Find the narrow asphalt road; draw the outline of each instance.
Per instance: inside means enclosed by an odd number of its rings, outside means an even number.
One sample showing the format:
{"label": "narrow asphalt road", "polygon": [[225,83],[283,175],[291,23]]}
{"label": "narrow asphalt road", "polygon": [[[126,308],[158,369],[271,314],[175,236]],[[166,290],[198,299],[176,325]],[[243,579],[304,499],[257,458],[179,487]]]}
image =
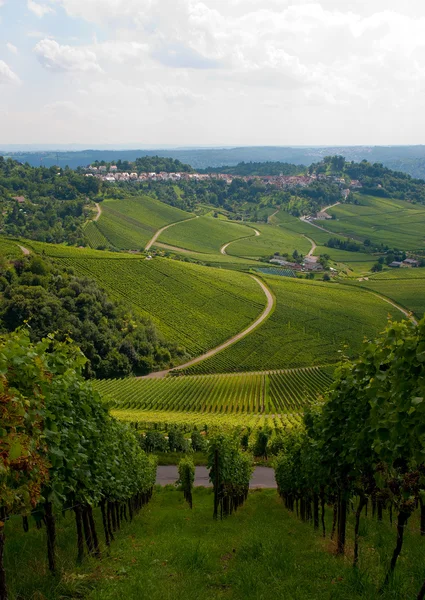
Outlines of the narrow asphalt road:
{"label": "narrow asphalt road", "polygon": [[140,378],[145,378],[155,379],[164,377],[171,371],[175,371],[184,369],[200,362],[216,354],[243,338],[250,333],[268,317],[274,307],[275,301],[273,295],[269,289],[260,279],[253,275],[250,276],[259,284],[266,296],[267,300],[266,306],[261,315],[247,328],[234,336],[219,346],[210,350],[204,354],[195,358],[184,364],[164,371],[153,372]]}
{"label": "narrow asphalt road", "polygon": [[[274,469],[267,467],[255,467],[253,475],[250,484],[250,489],[263,488],[272,488],[276,490],[277,486],[274,475]],[[177,466],[159,466],[157,470],[157,475],[156,484],[164,486],[169,484],[174,485],[178,478],[178,471]],[[212,487],[212,485],[209,481],[209,473],[207,468],[203,466],[196,466],[194,487]]]}
{"label": "narrow asphalt road", "polygon": [[145,247],[145,250],[148,251],[162,233],[169,228],[178,224],[198,218],[197,214],[196,216],[190,218],[175,222],[165,226],[158,230]]}
{"label": "narrow asphalt road", "polygon": [[316,250],[317,246],[313,240],[307,236],[303,234],[304,239],[305,238],[311,243],[312,247],[308,253],[307,256],[313,256],[314,251]]}
{"label": "narrow asphalt road", "polygon": [[30,250],[20,245],[19,244],[19,248],[20,248],[24,255],[28,255],[30,254]]}

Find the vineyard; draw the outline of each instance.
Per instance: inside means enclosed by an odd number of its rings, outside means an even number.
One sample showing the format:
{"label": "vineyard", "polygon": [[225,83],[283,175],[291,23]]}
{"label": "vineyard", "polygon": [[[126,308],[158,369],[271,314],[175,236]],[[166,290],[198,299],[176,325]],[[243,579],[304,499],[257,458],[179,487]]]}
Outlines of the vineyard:
{"label": "vineyard", "polygon": [[257,268],[256,271],[261,273],[265,275],[271,275],[287,277],[296,277],[295,272],[290,269],[281,268],[275,267],[266,267],[262,268]]}
{"label": "vineyard", "polygon": [[423,318],[425,311],[425,269],[421,268],[416,268],[412,269],[398,269],[380,273],[360,282],[352,282],[364,288],[376,292],[393,300],[400,305],[408,310],[413,312],[416,317]]}
{"label": "vineyard", "polygon": [[245,371],[271,370],[328,364],[333,364],[341,358],[341,352],[354,356],[360,351],[363,339],[375,336],[385,325],[389,311],[396,319],[401,317],[400,313],[372,294],[347,286],[274,277],[266,280],[276,297],[276,308],[270,318],[250,335],[210,358],[185,370],[185,374],[222,373]]}
{"label": "vineyard", "polygon": [[345,236],[349,236],[361,240],[368,239],[377,244],[381,243],[406,250],[413,250],[423,248],[425,220],[425,208],[405,201],[374,197],[362,195],[358,197],[360,204],[344,204],[336,206],[329,210],[329,214],[335,215],[336,219],[326,221],[325,228]]}
{"label": "vineyard", "polygon": [[84,234],[91,248],[108,247],[110,244],[107,238],[103,235],[99,229],[96,221],[88,221],[85,225],[84,230]]}
{"label": "vineyard", "polygon": [[252,323],[261,313],[265,305],[265,297],[259,285],[248,274],[202,267],[197,265],[157,258],[152,260],[112,259],[95,260],[91,259],[63,258],[60,262],[68,267],[72,267],[77,275],[93,278],[114,298],[123,301],[151,318],[165,337],[183,347],[191,354],[199,354],[222,343]]}
{"label": "vineyard", "polygon": [[261,257],[272,255],[277,252],[281,254],[287,253],[291,256],[295,249],[302,254],[307,254],[311,247],[310,242],[302,235],[283,228],[270,225],[256,223],[255,228],[260,232],[260,236],[251,237],[235,241],[226,250],[227,254],[237,256],[257,259]]}
{"label": "vineyard", "polygon": [[[190,214],[177,208],[173,207],[149,197],[142,197],[114,200],[105,200],[102,204],[102,214],[96,223],[96,227],[103,238],[107,239],[109,244],[118,249],[128,249],[139,250],[143,248],[158,229],[167,225],[190,218]],[[93,237],[92,228],[88,231],[89,241],[96,241],[98,237]]]}
{"label": "vineyard", "polygon": [[192,251],[209,254],[219,254],[220,249],[223,245],[236,239],[255,235],[254,230],[244,225],[233,222],[203,216],[177,225],[163,232],[157,241],[170,245]]}
{"label": "vineyard", "polygon": [[18,247],[18,242],[4,238],[0,238],[0,256],[8,258],[13,258],[22,256],[22,250]]}
{"label": "vineyard", "polygon": [[321,368],[316,367],[276,373],[247,373],[234,375],[169,377],[161,379],[140,379],[132,378],[97,381],[95,387],[104,396],[111,400],[111,407],[116,410],[199,412],[210,414],[232,415],[257,413],[269,415],[299,413],[312,400],[328,388],[332,380],[333,367]]}

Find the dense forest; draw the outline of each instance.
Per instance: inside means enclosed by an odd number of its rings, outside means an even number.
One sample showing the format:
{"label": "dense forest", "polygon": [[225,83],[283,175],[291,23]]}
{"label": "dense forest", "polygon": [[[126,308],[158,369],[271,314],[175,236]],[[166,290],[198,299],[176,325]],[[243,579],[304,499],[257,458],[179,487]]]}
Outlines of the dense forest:
{"label": "dense forest", "polygon": [[173,158],[157,156],[145,156],[134,159],[135,161],[122,160],[120,159],[115,162],[94,161],[91,166],[106,166],[109,171],[111,166],[116,166],[119,171],[134,171],[140,173],[156,173],[165,172],[169,173],[182,172],[186,172],[190,173],[194,171],[191,166]]}
{"label": "dense forest", "polygon": [[83,176],[70,169],[61,170],[55,167],[48,168],[42,167],[35,168],[28,165],[24,165],[10,159],[5,160],[0,156],[0,231],[6,234],[55,243],[67,242],[71,244],[82,244],[84,239],[81,227],[86,220],[85,207],[90,203],[90,199],[96,197],[102,189],[102,182],[96,178]]}
{"label": "dense forest", "polygon": [[153,323],[114,301],[91,279],[75,277],[72,268],[63,269],[44,258],[33,256],[9,262],[0,257],[0,321],[3,331],[13,331],[26,322],[31,338],[35,343],[53,331],[58,340],[65,340],[69,337],[77,343],[88,360],[85,366],[85,377],[112,377],[133,374],[145,374],[158,367],[168,367],[183,350],[161,338]]}
{"label": "dense forest", "polygon": [[421,179],[415,179],[408,175],[399,171],[393,171],[379,163],[372,164],[364,160],[359,163],[345,161],[344,157],[340,156],[327,156],[319,163],[312,164],[309,168],[308,172],[317,174],[341,176],[348,180],[358,180],[362,184],[361,193],[369,195],[399,199],[415,202],[425,203],[425,181]]}
{"label": "dense forest", "polygon": [[221,173],[244,176],[262,176],[273,175],[277,176],[282,175],[288,176],[304,174],[307,168],[302,165],[296,165],[277,161],[277,162],[268,161],[266,162],[242,162],[234,166],[210,167],[197,171],[201,173]]}

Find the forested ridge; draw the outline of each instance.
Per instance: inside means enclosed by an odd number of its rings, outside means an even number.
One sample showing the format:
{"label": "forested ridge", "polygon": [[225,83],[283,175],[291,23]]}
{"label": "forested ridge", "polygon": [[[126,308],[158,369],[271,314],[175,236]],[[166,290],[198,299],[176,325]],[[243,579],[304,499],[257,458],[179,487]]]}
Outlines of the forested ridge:
{"label": "forested ridge", "polygon": [[161,367],[168,367],[184,351],[171,341],[166,341],[160,336],[152,322],[126,307],[110,299],[105,291],[100,288],[94,280],[75,276],[72,268],[59,267],[46,258],[34,255],[9,262],[1,258],[0,265],[0,316],[1,330],[11,332],[26,322],[32,342],[39,341],[52,331],[60,341],[71,338],[79,345],[87,359],[84,369],[85,377],[112,377],[128,375],[132,373],[144,374]]}

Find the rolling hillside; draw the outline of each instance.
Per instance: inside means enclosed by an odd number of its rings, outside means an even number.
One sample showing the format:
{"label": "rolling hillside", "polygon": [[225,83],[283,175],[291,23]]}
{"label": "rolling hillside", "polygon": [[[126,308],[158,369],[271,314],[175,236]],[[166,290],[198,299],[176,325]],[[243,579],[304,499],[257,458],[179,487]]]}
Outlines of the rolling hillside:
{"label": "rolling hillside", "polygon": [[376,244],[382,243],[390,247],[405,250],[420,250],[425,248],[425,208],[421,205],[415,205],[405,201],[357,195],[359,204],[344,204],[336,206],[329,210],[329,214],[336,216],[335,220],[328,220],[323,226],[334,232],[345,236],[349,236],[362,241],[367,238]]}
{"label": "rolling hillside", "polygon": [[222,246],[227,243],[243,237],[255,236],[255,232],[253,228],[235,222],[225,221],[206,216],[179,224],[168,229],[159,237],[158,241],[167,244],[195,252],[211,254],[219,254]]}
{"label": "rolling hillside", "polygon": [[71,267],[79,275],[94,278],[111,296],[129,304],[151,318],[165,337],[183,347],[192,355],[197,355],[225,341],[252,323],[259,315],[265,307],[265,297],[259,285],[247,274],[231,271],[214,269],[181,262],[158,258],[149,261],[138,258],[80,258],[62,258],[61,263]]}
{"label": "rolling hillside", "polygon": [[[123,199],[106,199],[101,206],[102,213],[99,219],[94,225],[110,245],[118,249],[125,249],[139,250],[145,247],[157,230],[167,225],[191,218],[193,215],[147,196]],[[96,245],[99,238],[92,234],[93,225],[87,236],[92,245]]]}
{"label": "rolling hillside", "polygon": [[276,307],[274,312],[266,322],[247,337],[211,358],[189,368],[185,371],[190,374],[211,373],[224,373],[242,371],[270,370],[337,363],[341,356],[341,352],[352,356],[359,352],[364,337],[373,337],[384,327],[389,311],[396,320],[402,316],[397,309],[391,309],[388,304],[373,295],[362,290],[336,284],[298,280],[283,277],[265,279],[276,296]]}

